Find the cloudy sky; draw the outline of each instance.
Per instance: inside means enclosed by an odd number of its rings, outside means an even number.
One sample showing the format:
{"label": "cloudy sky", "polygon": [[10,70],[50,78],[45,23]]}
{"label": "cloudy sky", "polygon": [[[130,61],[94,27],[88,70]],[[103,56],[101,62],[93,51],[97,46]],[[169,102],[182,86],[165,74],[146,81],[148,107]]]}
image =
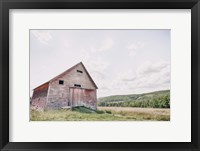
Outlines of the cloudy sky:
{"label": "cloudy sky", "polygon": [[82,61],[98,87],[97,96],[100,97],[112,95],[131,94],[148,92],[167,89],[170,89],[170,30],[30,30],[30,91],[41,84],[47,81],[76,64]]}

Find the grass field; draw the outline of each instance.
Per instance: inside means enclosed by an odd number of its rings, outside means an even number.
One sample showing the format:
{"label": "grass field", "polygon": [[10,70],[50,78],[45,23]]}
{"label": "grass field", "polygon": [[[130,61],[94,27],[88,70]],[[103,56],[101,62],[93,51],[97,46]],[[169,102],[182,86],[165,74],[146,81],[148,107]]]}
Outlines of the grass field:
{"label": "grass field", "polygon": [[170,119],[170,109],[163,109],[147,108],[143,108],[123,107],[98,107],[97,111],[92,110],[82,107],[78,107],[71,110],[63,110],[65,109],[59,110],[50,110],[43,112],[34,111],[30,111],[30,121],[169,121]]}

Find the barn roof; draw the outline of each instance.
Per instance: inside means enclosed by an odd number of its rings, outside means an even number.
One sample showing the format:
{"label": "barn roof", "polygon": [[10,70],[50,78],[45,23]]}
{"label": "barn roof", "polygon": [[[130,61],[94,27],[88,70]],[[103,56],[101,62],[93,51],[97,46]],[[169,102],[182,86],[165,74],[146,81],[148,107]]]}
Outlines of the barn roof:
{"label": "barn roof", "polygon": [[54,80],[67,73],[68,72],[69,72],[75,68],[79,65],[82,65],[87,74],[94,85],[97,90],[99,88],[97,86],[90,75],[85,67],[82,62],[81,62],[77,64],[68,69],[55,77],[48,81],[44,83],[33,89],[34,90],[35,90],[41,87]]}

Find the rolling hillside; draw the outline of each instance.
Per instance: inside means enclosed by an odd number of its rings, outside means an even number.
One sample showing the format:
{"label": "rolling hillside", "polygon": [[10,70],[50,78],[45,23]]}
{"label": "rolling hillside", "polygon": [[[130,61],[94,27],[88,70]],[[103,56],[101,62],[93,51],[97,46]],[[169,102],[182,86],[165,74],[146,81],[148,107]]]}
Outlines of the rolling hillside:
{"label": "rolling hillside", "polygon": [[110,96],[106,97],[98,98],[98,106],[107,106],[124,107],[143,107],[160,108],[170,108],[170,90],[161,90],[163,91],[158,91],[147,93],[139,94],[121,95]]}

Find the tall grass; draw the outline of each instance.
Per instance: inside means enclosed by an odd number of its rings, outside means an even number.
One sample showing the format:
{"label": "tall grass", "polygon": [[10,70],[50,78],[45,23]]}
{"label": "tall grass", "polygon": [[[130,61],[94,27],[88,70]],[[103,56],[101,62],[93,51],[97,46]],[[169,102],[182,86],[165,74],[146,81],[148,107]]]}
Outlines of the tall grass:
{"label": "tall grass", "polygon": [[96,111],[81,107],[82,108],[76,108],[72,110],[50,110],[43,112],[34,111],[30,111],[30,121],[150,121],[168,121],[170,120],[169,109],[157,109],[141,108],[113,107],[99,107],[97,111]]}

